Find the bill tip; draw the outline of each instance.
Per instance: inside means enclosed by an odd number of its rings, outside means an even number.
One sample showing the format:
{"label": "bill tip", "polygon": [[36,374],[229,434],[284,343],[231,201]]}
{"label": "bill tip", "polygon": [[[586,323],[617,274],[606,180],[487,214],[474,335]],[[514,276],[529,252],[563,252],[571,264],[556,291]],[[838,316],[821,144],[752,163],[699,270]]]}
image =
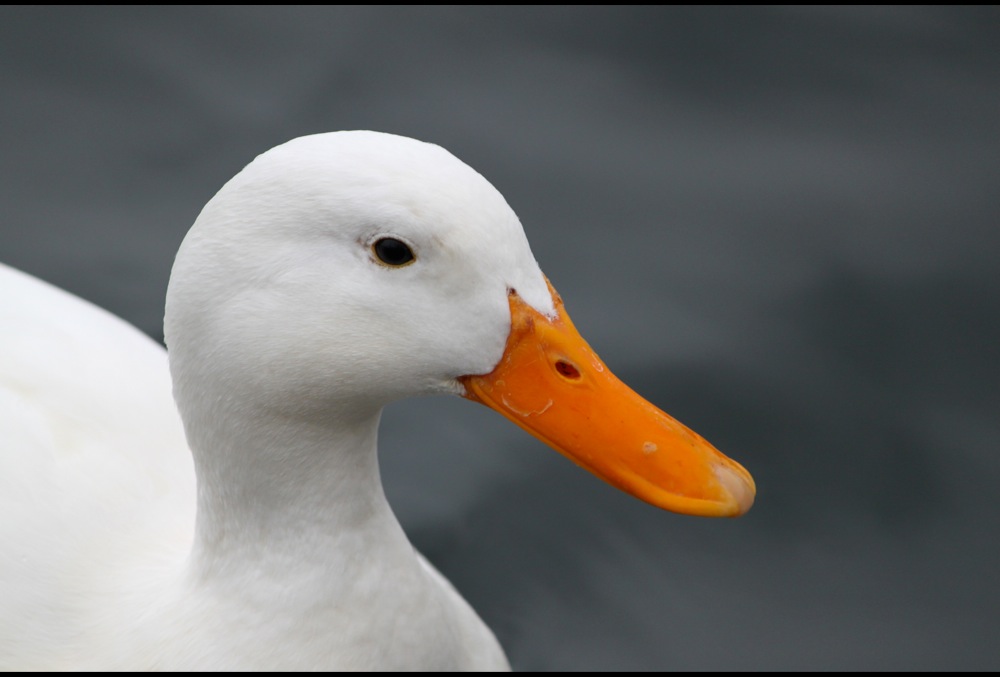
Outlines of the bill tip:
{"label": "bill tip", "polygon": [[740,516],[746,513],[754,503],[756,490],[753,482],[745,472],[742,474],[731,468],[724,466],[718,466],[715,470],[719,482],[730,496],[733,502],[733,511],[732,516]]}

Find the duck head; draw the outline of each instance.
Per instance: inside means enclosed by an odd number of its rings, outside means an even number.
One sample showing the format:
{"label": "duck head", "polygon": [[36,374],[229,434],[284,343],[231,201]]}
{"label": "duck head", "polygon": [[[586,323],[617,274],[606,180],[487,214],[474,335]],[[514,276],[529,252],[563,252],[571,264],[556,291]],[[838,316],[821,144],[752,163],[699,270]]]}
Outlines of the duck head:
{"label": "duck head", "polygon": [[749,473],[696,434],[620,383],[578,333],[557,294],[538,267],[517,217],[490,182],[440,147],[394,135],[355,130],[302,137],[263,153],[223,187],[204,209],[178,253],[168,293],[165,330],[178,404],[188,429],[228,419],[235,412],[317,423],[360,419],[398,398],[437,393],[457,394],[489,406],[596,475],[647,502],[672,511],[705,516],[737,516],[751,508],[755,489]]}

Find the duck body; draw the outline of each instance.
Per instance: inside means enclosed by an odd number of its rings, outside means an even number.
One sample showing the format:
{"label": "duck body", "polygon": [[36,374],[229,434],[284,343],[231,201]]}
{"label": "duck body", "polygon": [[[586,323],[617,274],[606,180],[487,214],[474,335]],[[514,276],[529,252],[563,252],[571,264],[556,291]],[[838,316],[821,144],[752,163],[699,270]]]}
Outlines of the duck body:
{"label": "duck body", "polygon": [[[385,499],[377,465],[377,429],[383,405],[396,399],[425,394],[459,394],[485,402],[603,478],[651,502],[700,514],[740,514],[753,499],[750,476],[678,423],[655,417],[640,451],[609,467],[561,433],[560,399],[532,386],[524,401],[502,388],[517,375],[487,376],[510,365],[516,327],[562,326],[562,304],[538,268],[516,216],[489,182],[437,146],[376,132],[342,132],[300,138],[263,154],[227,184],[205,207],[178,252],[167,297],[164,331],[169,352],[106,312],[10,268],[0,268],[0,661],[2,669],[200,669],[498,670],[510,667],[493,634],[457,592],[411,545]],[[603,379],[604,366],[584,345],[562,348],[543,376],[556,386],[591,391],[589,362]],[[679,488],[654,454],[678,434],[682,446],[706,455],[697,489]]]}
{"label": "duck body", "polygon": [[[6,438],[0,473],[0,599],[0,664],[5,669],[316,669],[450,669],[505,668],[506,659],[491,632],[446,580],[412,549],[379,490],[353,534],[340,530],[334,538],[320,532],[314,561],[260,543],[246,559],[229,558],[217,572],[193,556],[196,484],[193,465],[173,399],[165,350],[146,336],[101,309],[13,269],[0,265],[3,387],[0,426]],[[364,539],[365,547],[344,549],[344,540]]]}

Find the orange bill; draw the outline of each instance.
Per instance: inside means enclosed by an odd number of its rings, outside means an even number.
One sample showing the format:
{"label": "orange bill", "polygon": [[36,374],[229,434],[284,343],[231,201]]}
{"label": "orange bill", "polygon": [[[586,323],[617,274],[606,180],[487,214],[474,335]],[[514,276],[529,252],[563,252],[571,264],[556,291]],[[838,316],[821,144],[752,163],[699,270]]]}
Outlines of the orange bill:
{"label": "orange bill", "polygon": [[491,407],[600,478],[646,502],[671,511],[700,516],[740,516],[752,506],[756,490],[752,477],[742,466],[719,452],[706,440],[635,393],[612,374],[576,330],[555,290],[550,286],[558,316],[552,321],[524,302],[513,290],[510,294],[511,332],[502,358],[491,374],[461,377],[468,398]]}

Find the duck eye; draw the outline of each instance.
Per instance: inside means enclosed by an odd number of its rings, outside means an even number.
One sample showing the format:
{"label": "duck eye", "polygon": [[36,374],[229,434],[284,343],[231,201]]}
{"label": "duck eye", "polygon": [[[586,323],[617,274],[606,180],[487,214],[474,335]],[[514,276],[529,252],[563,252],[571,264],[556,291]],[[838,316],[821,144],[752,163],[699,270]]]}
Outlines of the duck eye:
{"label": "duck eye", "polygon": [[415,260],[415,256],[409,245],[402,241],[391,237],[386,237],[380,239],[373,243],[372,250],[379,261],[389,266],[396,267],[400,267],[409,264]]}

